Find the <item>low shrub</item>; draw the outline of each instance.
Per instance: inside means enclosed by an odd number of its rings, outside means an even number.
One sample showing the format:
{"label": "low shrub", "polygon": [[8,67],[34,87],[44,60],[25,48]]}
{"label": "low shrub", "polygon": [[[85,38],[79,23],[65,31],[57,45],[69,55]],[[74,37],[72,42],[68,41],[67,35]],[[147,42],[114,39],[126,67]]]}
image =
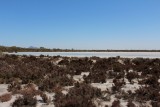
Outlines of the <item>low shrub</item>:
{"label": "low shrub", "polygon": [[61,86],[69,86],[73,85],[73,80],[68,78],[68,77],[64,75],[62,76],[58,76],[54,78],[55,77],[51,78],[45,79],[40,83],[38,87],[39,87],[39,90],[44,91],[53,92],[58,90],[55,89],[61,89]]}
{"label": "low shrub", "polygon": [[0,96],[0,102],[5,102],[10,101],[12,97],[11,93],[7,93]]}
{"label": "low shrub", "polygon": [[152,107],[160,107],[160,102],[156,101],[152,101],[151,103]]}
{"label": "low shrub", "polygon": [[113,78],[113,82],[114,84],[111,89],[112,89],[113,94],[114,93],[118,91],[120,91],[121,87],[126,84],[124,80],[114,79]]}
{"label": "low shrub", "polygon": [[120,105],[120,101],[119,100],[115,100],[115,102],[114,100],[111,107],[122,107]]}
{"label": "low shrub", "polygon": [[67,95],[65,95],[59,92],[60,93],[56,93],[54,103],[56,107],[95,107],[95,105],[92,100],[95,98],[97,98],[101,96],[101,92],[100,89],[89,86],[91,85],[83,84],[78,84],[80,85],[76,85],[76,87],[71,88],[69,91]]}
{"label": "low shrub", "polygon": [[137,101],[141,102],[150,101],[148,100],[155,101],[160,101],[160,96],[159,89],[153,87],[147,86],[143,86],[145,87],[141,87],[135,91],[135,96],[137,96],[136,99]]}
{"label": "low shrub", "polygon": [[13,82],[13,84],[12,82],[9,86],[8,84],[8,91],[14,93],[12,94],[17,94],[19,90],[20,92],[21,88],[21,84]]}
{"label": "low shrub", "polygon": [[129,101],[127,105],[127,107],[136,107],[136,105],[131,101]]}
{"label": "low shrub", "polygon": [[44,103],[49,104],[51,101],[47,96],[46,94],[42,93],[39,95],[41,96]]}
{"label": "low shrub", "polygon": [[27,96],[20,97],[13,102],[12,107],[36,107],[37,102],[36,98],[31,97],[33,96],[25,95]]}
{"label": "low shrub", "polygon": [[25,87],[25,88],[18,91],[18,93],[24,95],[24,96],[27,95],[33,96],[41,94],[40,93],[40,91],[35,89],[35,87]]}
{"label": "low shrub", "polygon": [[107,76],[105,72],[102,72],[98,70],[97,70],[95,71],[93,72],[95,73],[91,73],[87,76],[84,76],[83,79],[84,79],[86,83],[105,83],[106,81]]}
{"label": "low shrub", "polygon": [[129,81],[131,83],[134,78],[138,78],[138,74],[135,72],[128,72],[126,76],[126,77]]}

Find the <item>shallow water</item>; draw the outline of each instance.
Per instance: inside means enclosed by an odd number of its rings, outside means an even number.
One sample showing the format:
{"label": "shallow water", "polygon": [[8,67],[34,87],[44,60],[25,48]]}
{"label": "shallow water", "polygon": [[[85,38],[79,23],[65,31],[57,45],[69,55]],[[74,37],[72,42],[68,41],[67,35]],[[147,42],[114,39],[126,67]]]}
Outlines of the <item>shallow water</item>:
{"label": "shallow water", "polygon": [[32,55],[37,56],[42,55],[57,56],[57,55],[71,57],[90,57],[95,56],[103,58],[114,57],[118,56],[126,58],[134,58],[138,57],[147,58],[160,58],[160,52],[19,52],[17,53],[8,53],[8,54],[23,55]]}

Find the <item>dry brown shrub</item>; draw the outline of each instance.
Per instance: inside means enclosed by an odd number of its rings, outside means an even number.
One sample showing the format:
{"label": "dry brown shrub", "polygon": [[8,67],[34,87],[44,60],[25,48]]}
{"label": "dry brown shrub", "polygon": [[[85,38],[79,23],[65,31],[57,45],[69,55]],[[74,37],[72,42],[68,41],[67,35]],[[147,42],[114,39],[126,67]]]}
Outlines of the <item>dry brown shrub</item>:
{"label": "dry brown shrub", "polygon": [[30,86],[24,86],[26,87],[18,92],[19,93],[23,95],[29,95],[33,96],[41,94],[40,93],[40,91],[36,90],[34,86],[32,85]]}
{"label": "dry brown shrub", "polygon": [[111,107],[122,107],[120,105],[120,101],[119,100],[115,100],[115,102],[114,100]]}
{"label": "dry brown shrub", "polygon": [[11,93],[7,93],[0,96],[0,102],[5,102],[10,101],[12,97]]}
{"label": "dry brown shrub", "polygon": [[57,93],[56,92],[54,103],[56,107],[95,107],[95,104],[91,101],[96,98],[101,97],[102,93],[101,93],[100,89],[92,87],[91,85],[83,84],[83,83],[78,86],[79,87],[74,87],[70,89],[67,95],[62,94],[61,92]]}
{"label": "dry brown shrub", "polygon": [[13,102],[12,107],[36,107],[37,102],[36,98],[33,98],[35,97],[28,95],[24,95],[26,96],[20,97]]}
{"label": "dry brown shrub", "polygon": [[21,91],[21,84],[20,84],[16,82],[12,82],[9,86],[8,84],[8,91],[14,93],[12,94],[17,94],[20,89]]}
{"label": "dry brown shrub", "polygon": [[136,107],[136,105],[131,101],[130,100],[127,104],[127,107]]}
{"label": "dry brown shrub", "polygon": [[46,94],[42,92],[40,95],[42,98],[44,103],[48,104],[51,103],[51,98],[49,98]]}
{"label": "dry brown shrub", "polygon": [[62,87],[58,86],[57,86],[55,87],[54,87],[52,91],[56,93],[57,92],[61,92],[62,91]]}

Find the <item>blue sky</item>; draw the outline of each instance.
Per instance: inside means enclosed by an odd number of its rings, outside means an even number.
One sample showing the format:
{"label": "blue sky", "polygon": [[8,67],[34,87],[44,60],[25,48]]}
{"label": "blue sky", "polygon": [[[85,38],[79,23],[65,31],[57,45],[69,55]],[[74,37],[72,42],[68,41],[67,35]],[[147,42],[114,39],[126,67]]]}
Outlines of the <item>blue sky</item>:
{"label": "blue sky", "polygon": [[160,49],[160,0],[0,0],[0,45],[11,46],[18,46],[25,47],[34,46],[38,47],[42,46],[50,48],[87,49]]}

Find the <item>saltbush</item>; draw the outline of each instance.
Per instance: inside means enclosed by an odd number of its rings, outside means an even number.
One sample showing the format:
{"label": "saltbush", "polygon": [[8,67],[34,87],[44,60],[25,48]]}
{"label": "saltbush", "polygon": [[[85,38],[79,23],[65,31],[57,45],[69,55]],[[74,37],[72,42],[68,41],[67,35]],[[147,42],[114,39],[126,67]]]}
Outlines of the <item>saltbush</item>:
{"label": "saltbush", "polygon": [[54,103],[56,107],[95,107],[95,104],[93,103],[93,99],[96,98],[100,97],[102,95],[100,89],[94,88],[89,85],[85,84],[78,84],[80,85],[76,85],[76,87],[71,88],[69,91],[67,95],[65,95],[59,92],[58,94],[57,92],[55,98]]}
{"label": "saltbush", "polygon": [[27,96],[20,97],[13,102],[12,107],[36,107],[37,102],[36,98],[31,97],[33,96],[25,95]]}

